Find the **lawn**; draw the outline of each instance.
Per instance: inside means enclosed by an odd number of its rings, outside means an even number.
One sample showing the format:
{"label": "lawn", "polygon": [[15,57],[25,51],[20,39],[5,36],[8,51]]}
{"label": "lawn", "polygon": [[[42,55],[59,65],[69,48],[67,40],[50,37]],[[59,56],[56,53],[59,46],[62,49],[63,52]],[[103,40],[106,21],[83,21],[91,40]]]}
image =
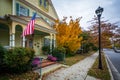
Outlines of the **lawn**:
{"label": "lawn", "polygon": [[108,69],[105,58],[104,54],[102,53],[101,57],[102,55],[102,63],[103,69],[102,70],[98,69],[98,57],[96,60],[91,69],[89,70],[88,75],[93,76],[102,80],[110,80],[111,79],[110,74],[108,70]]}
{"label": "lawn", "polygon": [[71,57],[67,57],[65,60],[65,64],[70,66],[80,61],[81,60],[82,60],[87,57],[93,54],[94,53],[96,52],[90,52],[88,53],[80,54],[76,54],[76,55]]}

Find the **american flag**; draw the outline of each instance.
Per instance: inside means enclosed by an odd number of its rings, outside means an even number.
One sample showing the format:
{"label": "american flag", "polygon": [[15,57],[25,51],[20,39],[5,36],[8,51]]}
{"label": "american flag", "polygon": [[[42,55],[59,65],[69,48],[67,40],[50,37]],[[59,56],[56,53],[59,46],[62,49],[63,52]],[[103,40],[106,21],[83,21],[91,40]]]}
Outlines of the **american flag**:
{"label": "american flag", "polygon": [[30,35],[34,33],[34,27],[36,15],[36,13],[34,13],[33,17],[31,19],[24,30],[22,34],[22,38],[24,36]]}

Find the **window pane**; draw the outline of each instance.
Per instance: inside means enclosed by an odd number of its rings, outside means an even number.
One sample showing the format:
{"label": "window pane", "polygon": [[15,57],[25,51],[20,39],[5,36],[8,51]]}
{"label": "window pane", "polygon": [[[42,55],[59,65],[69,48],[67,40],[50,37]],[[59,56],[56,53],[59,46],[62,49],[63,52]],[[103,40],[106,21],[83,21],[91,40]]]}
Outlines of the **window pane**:
{"label": "window pane", "polygon": [[40,5],[42,5],[42,0],[40,0]]}
{"label": "window pane", "polygon": [[28,16],[28,9],[22,6],[20,6],[20,8],[19,12],[20,16]]}
{"label": "window pane", "polygon": [[44,0],[44,6],[46,9],[47,4],[46,6],[46,0]]}
{"label": "window pane", "polygon": [[16,15],[21,16],[29,16],[29,9],[26,8],[18,3],[16,3]]}

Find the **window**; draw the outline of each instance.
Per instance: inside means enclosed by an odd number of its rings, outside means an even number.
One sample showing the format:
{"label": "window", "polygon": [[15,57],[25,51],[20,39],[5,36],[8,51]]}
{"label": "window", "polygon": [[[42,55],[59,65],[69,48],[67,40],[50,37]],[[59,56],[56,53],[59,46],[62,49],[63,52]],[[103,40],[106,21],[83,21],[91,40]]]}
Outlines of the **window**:
{"label": "window", "polygon": [[16,15],[21,16],[29,16],[29,9],[27,9],[27,8],[23,6],[18,3],[16,3]]}
{"label": "window", "polygon": [[50,25],[52,26],[50,27],[52,27],[54,23],[47,19],[47,18],[43,19]]}
{"label": "window", "polygon": [[42,0],[40,0],[40,5],[42,5]]}
{"label": "window", "polygon": [[[43,19],[42,15],[37,13],[36,17],[41,18]],[[33,14],[35,13],[34,11]]]}
{"label": "window", "polygon": [[46,0],[44,0],[44,7],[46,8],[47,7],[47,3]]}
{"label": "window", "polygon": [[49,6],[48,1],[49,0],[39,0],[39,4],[41,8],[42,7],[46,10],[48,10],[48,4]]}
{"label": "window", "polygon": [[48,38],[44,38],[44,46],[49,46],[50,44],[50,39]]}

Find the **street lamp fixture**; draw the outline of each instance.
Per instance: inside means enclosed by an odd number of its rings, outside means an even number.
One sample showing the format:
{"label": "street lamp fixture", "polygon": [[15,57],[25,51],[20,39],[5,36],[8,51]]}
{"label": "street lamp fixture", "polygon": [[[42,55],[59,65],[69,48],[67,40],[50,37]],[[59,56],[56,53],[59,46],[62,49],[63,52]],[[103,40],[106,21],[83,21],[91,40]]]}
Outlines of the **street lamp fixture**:
{"label": "street lamp fixture", "polygon": [[98,28],[99,36],[99,63],[98,68],[101,69],[102,69],[102,65],[101,54],[101,31],[100,24],[101,24],[100,20],[103,10],[104,9],[100,7],[99,6],[95,12],[98,18],[98,22],[99,24]]}

